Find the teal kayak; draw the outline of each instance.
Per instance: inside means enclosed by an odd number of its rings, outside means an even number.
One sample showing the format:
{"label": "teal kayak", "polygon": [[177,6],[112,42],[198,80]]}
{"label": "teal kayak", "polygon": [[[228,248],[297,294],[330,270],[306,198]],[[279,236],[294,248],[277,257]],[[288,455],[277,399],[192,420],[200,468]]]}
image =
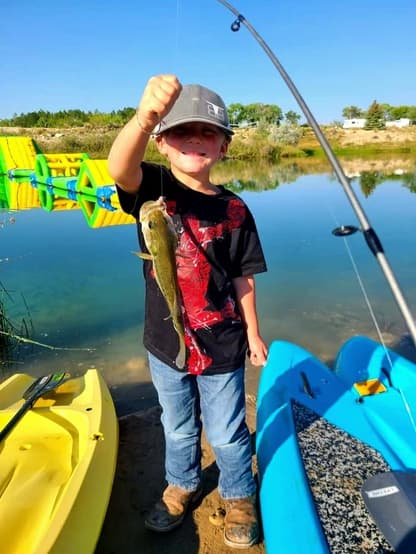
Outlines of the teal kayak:
{"label": "teal kayak", "polygon": [[267,554],[282,552],[286,554],[304,552],[311,554],[322,554],[330,551],[311,491],[297,439],[292,402],[299,403],[341,430],[376,450],[393,471],[411,473],[416,472],[416,365],[392,351],[365,337],[354,337],[345,343],[339,352],[333,370],[302,348],[289,342],[279,341],[272,342],[267,363],[261,374],[258,393],[256,446],[260,486],[259,498]]}

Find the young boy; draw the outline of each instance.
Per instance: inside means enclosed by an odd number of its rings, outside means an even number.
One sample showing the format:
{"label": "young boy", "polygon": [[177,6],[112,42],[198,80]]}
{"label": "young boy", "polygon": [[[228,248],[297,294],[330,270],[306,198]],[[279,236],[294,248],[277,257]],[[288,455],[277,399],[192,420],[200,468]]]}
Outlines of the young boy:
{"label": "young boy", "polygon": [[[165,461],[167,488],[146,519],[145,527],[158,532],[167,532],[181,524],[188,509],[201,495],[201,417],[208,440],[214,449],[219,470],[219,490],[225,504],[224,542],[231,547],[242,548],[255,544],[259,538],[255,501],[256,486],[252,475],[250,436],[245,420],[244,362],[247,351],[253,365],[262,366],[267,358],[267,347],[260,335],[256,310],[254,274],[267,270],[253,217],[241,199],[223,187],[210,183],[210,172],[215,163],[225,156],[232,135],[224,102],[216,93],[198,85],[182,86],[174,75],[160,75],[149,80],[135,115],[123,128],[113,144],[109,157],[109,170],[118,185],[119,198],[123,209],[137,217],[143,203],[163,196],[167,211],[174,223],[178,237],[176,260],[187,353],[185,367],[178,367],[175,362],[178,351],[178,335],[170,318],[166,301],[157,285],[150,259],[143,262],[146,285],[146,307],[144,343],[148,351],[150,370],[162,409],[162,420],[166,444]],[[153,133],[159,150],[169,160],[170,168],[142,161],[149,138]],[[139,243],[144,251],[146,245],[138,222]]]}

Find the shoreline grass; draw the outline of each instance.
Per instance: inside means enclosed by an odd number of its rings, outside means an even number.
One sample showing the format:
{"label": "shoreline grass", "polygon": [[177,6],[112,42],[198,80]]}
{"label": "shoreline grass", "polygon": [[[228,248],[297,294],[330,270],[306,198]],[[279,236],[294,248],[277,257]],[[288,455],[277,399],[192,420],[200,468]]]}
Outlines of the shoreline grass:
{"label": "shoreline grass", "polygon": [[[350,156],[371,157],[375,155],[390,154],[416,154],[416,144],[409,145],[397,144],[387,144],[383,145],[377,144],[372,145],[340,146],[330,146],[336,155],[348,157]],[[321,147],[316,147],[312,148],[306,148],[302,149],[306,156],[311,157],[322,157],[326,155]]]}
{"label": "shoreline grass", "polygon": [[[95,159],[103,159],[107,158],[112,144],[120,129],[106,127],[100,128],[82,127],[56,130],[50,129],[0,128],[0,134],[12,136],[29,136],[34,139],[43,153],[85,152]],[[230,144],[227,158],[233,160],[250,161],[263,160],[271,163],[275,163],[284,159],[307,158],[315,157],[322,158],[325,154],[311,128],[306,128],[297,145],[284,144],[274,141],[271,135],[260,129],[238,129]],[[366,131],[366,135],[355,133],[350,133],[339,128],[330,127],[322,129],[334,153],[338,156],[343,156],[347,157],[358,156],[366,158],[375,155],[416,154],[416,128],[409,127],[407,131],[402,129],[393,134],[392,131]],[[155,142],[151,140],[148,146],[145,159],[150,161],[159,162],[165,159],[159,154]],[[399,135],[400,140],[395,140]]]}

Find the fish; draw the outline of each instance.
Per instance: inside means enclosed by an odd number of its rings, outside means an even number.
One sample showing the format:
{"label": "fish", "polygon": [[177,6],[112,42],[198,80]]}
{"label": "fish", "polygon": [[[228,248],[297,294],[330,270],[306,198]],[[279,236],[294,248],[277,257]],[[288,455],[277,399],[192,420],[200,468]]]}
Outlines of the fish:
{"label": "fish", "polygon": [[145,201],[139,210],[139,218],[146,247],[149,253],[141,252],[136,252],[136,255],[143,259],[152,261],[155,278],[161,292],[166,301],[171,319],[179,341],[179,350],[175,362],[176,366],[182,369],[185,364],[186,355],[185,332],[182,314],[180,290],[178,284],[176,261],[176,250],[178,243],[178,238],[172,218],[167,212],[164,198],[160,197],[157,201]]}

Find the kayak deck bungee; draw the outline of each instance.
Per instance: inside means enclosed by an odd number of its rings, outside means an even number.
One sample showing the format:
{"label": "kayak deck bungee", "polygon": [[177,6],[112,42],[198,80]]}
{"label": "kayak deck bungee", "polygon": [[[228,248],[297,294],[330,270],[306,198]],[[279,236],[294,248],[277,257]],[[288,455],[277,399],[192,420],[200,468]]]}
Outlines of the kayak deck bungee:
{"label": "kayak deck bungee", "polygon": [[[0,535],[2,539],[2,551],[8,554],[93,553],[99,535],[109,501],[116,465],[118,437],[118,427],[113,402],[105,382],[97,370],[90,369],[82,376],[67,381],[54,390],[48,392],[36,401],[33,407],[23,415],[0,445]],[[0,384],[0,429],[4,428],[23,403],[23,395],[35,378],[19,373]]]}
{"label": "kayak deck bungee", "polygon": [[297,402],[322,417],[331,424],[376,450],[393,471],[414,473],[416,469],[416,451],[414,447],[416,436],[416,365],[366,337],[356,337],[346,342],[339,352],[333,371],[308,352],[297,345],[282,341],[272,342],[267,364],[262,371],[258,390],[256,447],[260,482],[260,503],[266,547],[269,554],[277,552],[319,554],[329,552],[329,548],[309,485],[297,439],[292,402]]}

